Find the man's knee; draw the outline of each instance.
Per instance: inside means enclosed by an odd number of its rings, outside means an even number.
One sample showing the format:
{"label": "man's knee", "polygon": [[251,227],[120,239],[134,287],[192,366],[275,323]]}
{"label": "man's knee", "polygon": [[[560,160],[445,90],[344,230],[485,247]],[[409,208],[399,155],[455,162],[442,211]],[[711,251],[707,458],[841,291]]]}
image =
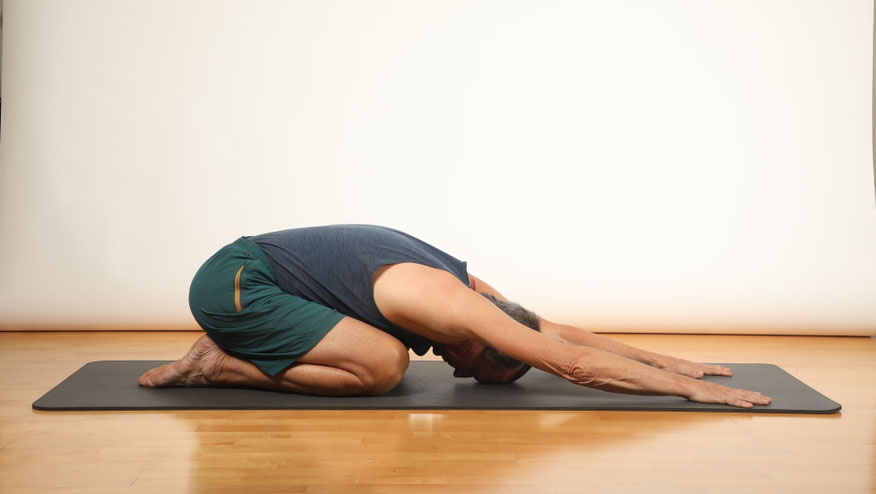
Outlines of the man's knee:
{"label": "man's knee", "polygon": [[409,364],[409,354],[407,348],[395,339],[391,344],[386,346],[380,354],[375,356],[372,364],[366,373],[359,377],[362,381],[364,394],[371,395],[379,395],[387,392],[399,384]]}

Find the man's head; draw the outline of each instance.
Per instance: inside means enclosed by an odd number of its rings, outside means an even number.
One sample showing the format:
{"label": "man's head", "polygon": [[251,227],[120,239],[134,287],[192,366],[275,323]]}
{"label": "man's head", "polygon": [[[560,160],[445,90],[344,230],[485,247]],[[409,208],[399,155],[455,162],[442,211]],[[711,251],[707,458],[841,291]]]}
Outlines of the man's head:
{"label": "man's head", "polygon": [[[481,383],[490,384],[503,384],[512,382],[523,376],[532,366],[503,354],[497,350],[486,346],[476,341],[466,341],[461,343],[445,344],[436,343],[433,347],[433,353],[441,357],[455,369],[454,377],[473,377]],[[540,331],[539,318],[532,312],[515,303],[502,300],[482,291],[481,294],[518,322],[536,331]]]}

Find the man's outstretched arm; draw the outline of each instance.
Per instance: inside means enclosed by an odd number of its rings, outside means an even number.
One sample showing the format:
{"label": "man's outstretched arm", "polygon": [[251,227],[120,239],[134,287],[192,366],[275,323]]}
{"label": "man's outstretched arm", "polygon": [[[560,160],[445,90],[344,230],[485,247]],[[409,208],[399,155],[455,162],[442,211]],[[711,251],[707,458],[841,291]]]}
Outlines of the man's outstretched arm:
{"label": "man's outstretched arm", "polygon": [[[630,346],[620,342],[574,326],[554,323],[539,316],[542,333],[562,342],[595,348],[661,369],[693,378],[700,378],[704,375],[715,375],[732,376],[732,371],[726,367],[706,364],[702,364],[659,354]],[[475,291],[488,293],[504,300],[508,300],[494,288],[487,283],[470,274],[472,287]]]}
{"label": "man's outstretched arm", "polygon": [[665,371],[597,348],[566,343],[530,329],[511,318],[489,301],[464,285],[447,272],[415,264],[400,264],[384,272],[374,286],[375,301],[386,318],[411,331],[436,341],[453,342],[476,340],[509,356],[580,385],[621,393],[677,395],[696,401],[750,407],[754,404],[768,404],[770,399],[756,392],[735,389]]}
{"label": "man's outstretched arm", "polygon": [[484,298],[470,291],[466,301],[461,303],[460,323],[466,327],[476,339],[512,357],[577,384],[612,392],[638,394],[682,396],[694,401],[728,404],[733,406],[749,408],[756,404],[761,405],[769,404],[770,399],[756,392],[731,388],[666,371],[596,347],[571,344],[553,339],[544,334],[532,331],[510,318]]}
{"label": "man's outstretched arm", "polygon": [[728,368],[722,366],[698,363],[685,360],[644,350],[627,345],[620,342],[573,326],[554,323],[539,317],[542,329],[547,334],[553,335],[561,341],[572,344],[593,347],[667,371],[693,378],[700,378],[706,375],[713,375],[732,376],[732,371]]}

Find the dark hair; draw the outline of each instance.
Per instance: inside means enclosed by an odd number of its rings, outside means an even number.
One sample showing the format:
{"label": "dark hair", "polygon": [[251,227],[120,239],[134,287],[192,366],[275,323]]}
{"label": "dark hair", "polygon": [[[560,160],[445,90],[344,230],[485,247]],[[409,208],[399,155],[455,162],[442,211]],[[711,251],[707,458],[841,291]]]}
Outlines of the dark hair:
{"label": "dark hair", "polygon": [[[536,331],[541,332],[539,319],[537,315],[516,303],[500,299],[486,292],[480,292],[480,294],[489,300],[511,317],[518,322]],[[501,369],[515,369],[519,368],[521,369],[505,382],[509,383],[517,380],[528,372],[532,365],[530,365],[508,356],[493,348],[485,347],[481,354],[481,358],[493,365]]]}

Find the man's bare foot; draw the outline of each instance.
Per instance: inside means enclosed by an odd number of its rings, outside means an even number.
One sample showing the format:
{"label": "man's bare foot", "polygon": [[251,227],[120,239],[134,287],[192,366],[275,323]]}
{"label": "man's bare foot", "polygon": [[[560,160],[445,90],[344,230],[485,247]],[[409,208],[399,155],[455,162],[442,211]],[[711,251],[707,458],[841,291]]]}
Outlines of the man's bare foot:
{"label": "man's bare foot", "polygon": [[150,387],[195,387],[213,384],[212,379],[220,373],[222,362],[227,355],[206,335],[202,335],[193,345],[187,354],[180,359],[149,370],[139,377],[138,381],[141,386]]}

